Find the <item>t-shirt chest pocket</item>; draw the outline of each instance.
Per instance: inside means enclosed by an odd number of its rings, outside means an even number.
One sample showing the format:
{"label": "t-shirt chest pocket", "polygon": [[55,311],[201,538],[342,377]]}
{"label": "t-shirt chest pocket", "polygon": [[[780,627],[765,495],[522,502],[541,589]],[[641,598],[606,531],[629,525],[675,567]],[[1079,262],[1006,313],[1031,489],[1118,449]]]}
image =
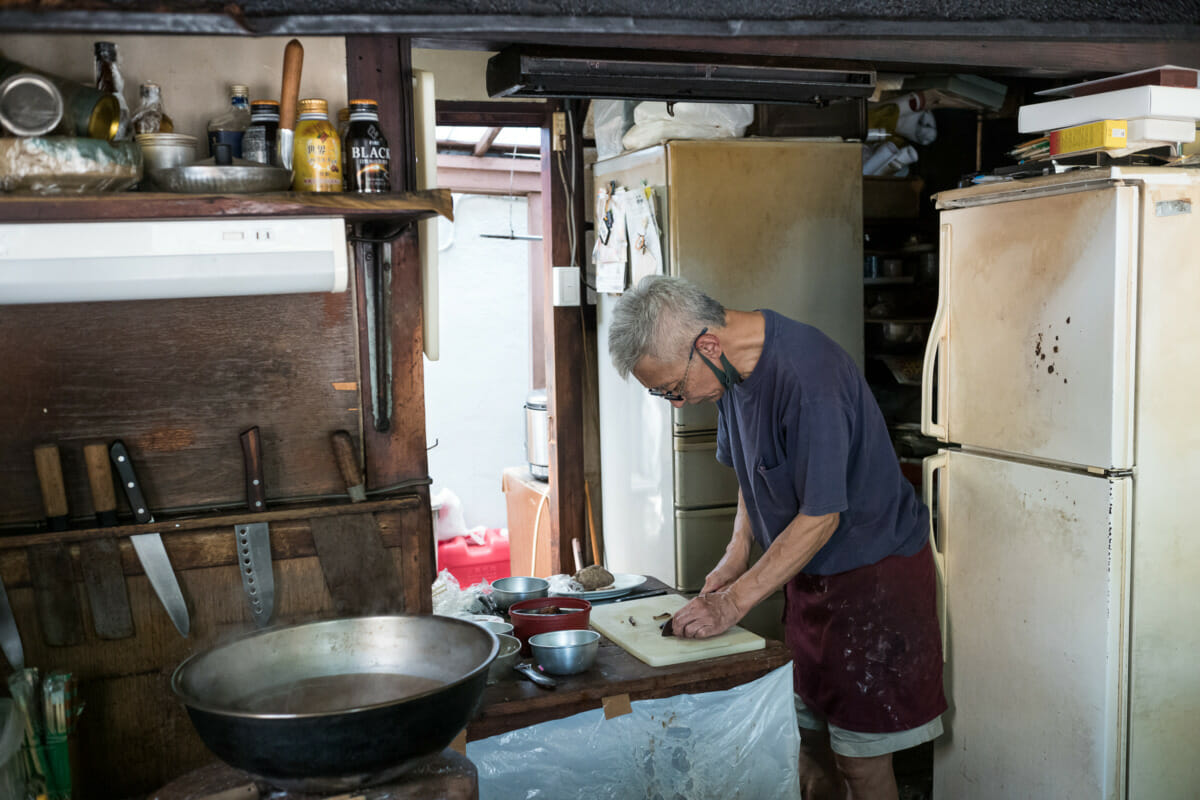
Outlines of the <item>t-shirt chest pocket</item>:
{"label": "t-shirt chest pocket", "polygon": [[755,502],[768,536],[772,538],[782,531],[796,516],[799,506],[795,488],[794,466],[785,461],[774,466],[768,466],[764,460],[760,459],[754,471],[755,495]]}

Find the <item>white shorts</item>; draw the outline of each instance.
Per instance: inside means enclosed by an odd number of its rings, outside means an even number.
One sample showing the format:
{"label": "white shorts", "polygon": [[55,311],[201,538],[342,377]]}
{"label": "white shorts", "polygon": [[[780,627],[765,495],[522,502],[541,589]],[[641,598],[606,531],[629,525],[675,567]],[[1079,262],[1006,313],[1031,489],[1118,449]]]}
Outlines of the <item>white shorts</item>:
{"label": "white shorts", "polygon": [[794,695],[794,699],[798,725],[801,729],[818,732],[829,731],[831,749],[837,754],[849,757],[863,758],[880,756],[896,752],[933,740],[942,734],[943,726],[941,715],[920,726],[909,730],[886,733],[865,733],[848,730],[829,723],[806,706],[798,695]]}

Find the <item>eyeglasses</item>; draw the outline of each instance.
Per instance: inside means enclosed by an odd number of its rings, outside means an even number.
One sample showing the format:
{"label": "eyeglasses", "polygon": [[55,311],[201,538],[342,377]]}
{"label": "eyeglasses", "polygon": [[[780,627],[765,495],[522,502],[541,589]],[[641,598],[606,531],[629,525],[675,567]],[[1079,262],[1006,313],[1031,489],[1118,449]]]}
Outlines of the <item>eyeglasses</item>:
{"label": "eyeglasses", "polygon": [[684,397],[681,393],[685,386],[690,370],[690,366],[696,351],[696,345],[700,337],[708,331],[706,326],[695,338],[692,343],[684,373],[679,382],[675,384],[674,388],[670,390],[665,390],[654,388],[648,389],[651,396],[661,398],[671,402],[676,402],[683,401]]}

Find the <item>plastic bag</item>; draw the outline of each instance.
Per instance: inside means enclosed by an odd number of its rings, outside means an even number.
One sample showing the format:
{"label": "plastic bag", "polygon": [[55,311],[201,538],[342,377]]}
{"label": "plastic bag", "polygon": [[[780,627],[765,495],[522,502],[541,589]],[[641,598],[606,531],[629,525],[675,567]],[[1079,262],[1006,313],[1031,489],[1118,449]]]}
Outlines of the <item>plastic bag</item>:
{"label": "plastic bag", "polygon": [[548,576],[549,588],[549,594],[554,595],[580,593],[584,591],[584,587],[570,575],[562,574]]}
{"label": "plastic bag", "polygon": [[790,663],[753,682],[728,690],[633,702],[631,713],[607,721],[600,709],[544,723],[467,744],[467,756],[478,768],[481,800],[571,800],[627,800],[640,797],[649,800],[747,800],[792,799],[800,796],[797,767],[800,742],[793,701],[792,668]]}
{"label": "plastic bag", "polygon": [[622,152],[622,138],[628,129],[633,125],[635,101],[598,99],[592,101],[590,108],[592,115],[598,159],[609,158],[618,155]]}
{"label": "plastic bag", "polygon": [[443,541],[468,534],[462,503],[456,494],[448,488],[442,488],[431,499],[431,506],[436,509],[435,530],[435,537],[437,541]]}
{"label": "plastic bag", "polygon": [[622,144],[625,149],[632,150],[652,145],[667,139],[706,139],[737,138],[742,136],[754,117],[754,104],[686,103],[674,103],[669,113],[667,103],[647,101],[639,104],[634,110],[635,125],[623,136]]}
{"label": "plastic bag", "polygon": [[485,600],[485,595],[490,595],[491,585],[485,580],[466,588],[461,588],[459,582],[449,570],[442,569],[439,573],[432,586],[433,614],[443,616],[460,616],[469,614],[486,613],[494,611],[489,599]]}

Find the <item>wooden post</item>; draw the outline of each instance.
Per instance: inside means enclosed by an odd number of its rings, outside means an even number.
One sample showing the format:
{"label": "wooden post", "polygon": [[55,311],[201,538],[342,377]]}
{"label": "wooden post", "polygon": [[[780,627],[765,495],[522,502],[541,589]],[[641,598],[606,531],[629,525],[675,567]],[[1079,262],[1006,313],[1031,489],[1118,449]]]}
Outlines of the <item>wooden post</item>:
{"label": "wooden post", "polygon": [[[360,370],[364,448],[368,489],[429,477],[425,427],[423,363],[423,318],[420,266],[415,226],[410,226],[387,246],[369,243],[357,243]],[[346,41],[347,77],[350,98],[366,97],[379,102],[380,123],[391,149],[391,190],[406,191],[415,187],[415,148],[410,40],[391,36],[347,36]],[[390,342],[391,400],[389,422],[385,429],[377,429],[373,421],[377,395],[371,382],[369,350],[371,336],[366,324],[367,281],[361,269],[370,249],[380,262],[375,268],[390,271],[389,313],[381,320]],[[403,555],[410,568],[403,571],[408,612],[431,612],[430,590],[434,576],[435,555],[431,513],[419,515],[420,530],[409,533],[417,551]],[[417,488],[426,512],[430,507],[428,486]],[[357,226],[356,234],[379,233]],[[414,587],[409,577],[417,575],[420,586]]]}
{"label": "wooden post", "polygon": [[[579,139],[568,136],[560,143],[565,149],[556,151],[552,119],[542,130],[543,234],[545,261],[545,318],[546,386],[548,399],[551,535],[550,551],[551,565],[557,572],[574,573],[572,541],[587,542],[586,503],[584,488],[583,378],[584,373],[583,331],[580,306],[555,306],[552,292],[554,267],[580,263],[578,254],[583,234],[573,206],[581,200],[582,180],[575,180],[575,197],[570,200],[562,176],[569,180],[576,175],[582,152],[570,143]],[[576,235],[574,259],[568,232],[568,216]],[[548,104],[548,115],[562,108],[558,104]]]}

